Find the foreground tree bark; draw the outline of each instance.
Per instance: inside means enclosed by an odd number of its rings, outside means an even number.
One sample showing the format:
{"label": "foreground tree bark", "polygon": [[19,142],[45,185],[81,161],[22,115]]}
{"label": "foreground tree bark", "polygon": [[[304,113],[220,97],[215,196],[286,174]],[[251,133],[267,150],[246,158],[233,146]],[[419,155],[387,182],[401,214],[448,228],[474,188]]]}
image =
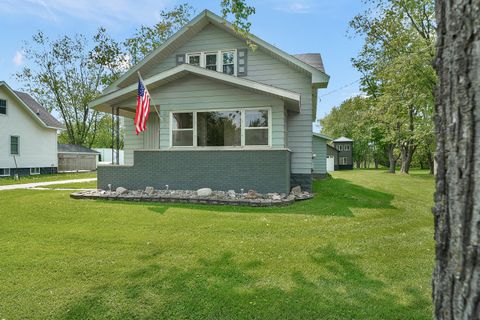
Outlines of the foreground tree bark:
{"label": "foreground tree bark", "polygon": [[480,319],[480,0],[436,0],[436,11],[438,30],[436,66],[439,81],[436,94],[436,115],[435,120],[437,144],[437,160],[438,164],[436,181],[435,206],[433,210],[435,219],[436,261],[433,276],[433,290],[434,312],[436,319]]}

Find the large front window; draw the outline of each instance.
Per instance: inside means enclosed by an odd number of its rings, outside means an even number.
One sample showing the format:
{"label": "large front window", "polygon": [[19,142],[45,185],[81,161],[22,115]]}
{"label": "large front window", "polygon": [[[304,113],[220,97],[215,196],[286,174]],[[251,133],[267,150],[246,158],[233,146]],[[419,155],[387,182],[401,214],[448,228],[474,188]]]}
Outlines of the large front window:
{"label": "large front window", "polygon": [[266,108],[264,109],[246,109],[226,110],[172,113],[171,135],[172,137],[171,146],[176,147],[230,147],[253,146],[270,146],[270,110]]}

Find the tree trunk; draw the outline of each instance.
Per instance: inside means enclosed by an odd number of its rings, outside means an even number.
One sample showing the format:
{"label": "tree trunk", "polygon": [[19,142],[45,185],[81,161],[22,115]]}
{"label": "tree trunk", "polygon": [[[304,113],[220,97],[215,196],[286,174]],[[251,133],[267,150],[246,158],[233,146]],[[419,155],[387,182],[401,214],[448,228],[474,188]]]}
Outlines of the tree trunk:
{"label": "tree trunk", "polygon": [[435,222],[436,260],[432,281],[433,289],[434,314],[436,319],[480,319],[480,92],[480,4],[478,0],[452,0],[448,1],[436,0],[437,30],[437,54],[435,64],[439,80],[436,95],[435,118],[437,147],[436,152],[437,164],[435,203],[433,210]]}
{"label": "tree trunk", "polygon": [[356,167],[357,169],[361,168],[361,160],[357,160],[356,163]]}
{"label": "tree trunk", "polygon": [[396,165],[398,159],[394,154],[394,146],[392,145],[390,145],[387,150],[389,162],[389,173],[395,173]]}
{"label": "tree trunk", "polygon": [[410,145],[410,144],[401,147],[401,173],[405,173],[408,174],[415,149],[415,147]]}
{"label": "tree trunk", "polygon": [[428,155],[429,174],[433,175],[434,173],[434,162],[433,155],[430,151],[428,154]]}
{"label": "tree trunk", "polygon": [[374,163],[375,169],[378,169],[379,167],[379,160],[376,158],[374,158]]}

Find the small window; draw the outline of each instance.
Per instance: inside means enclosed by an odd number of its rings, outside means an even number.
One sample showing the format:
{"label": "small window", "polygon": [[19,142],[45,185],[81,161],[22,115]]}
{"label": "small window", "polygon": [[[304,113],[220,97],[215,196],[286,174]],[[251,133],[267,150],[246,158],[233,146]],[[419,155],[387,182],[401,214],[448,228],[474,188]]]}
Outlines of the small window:
{"label": "small window", "polygon": [[39,175],[40,173],[40,168],[30,168],[30,175]]}
{"label": "small window", "polygon": [[344,151],[350,151],[350,145],[344,145]]}
{"label": "small window", "polygon": [[343,151],[343,145],[338,145],[337,148],[338,151]]}
{"label": "small window", "polygon": [[205,57],[206,61],[206,63],[205,67],[210,70],[217,71],[217,53],[207,53]]}
{"label": "small window", "polygon": [[7,101],[3,99],[0,99],[0,114],[2,114],[6,115],[7,103]]}
{"label": "small window", "polygon": [[10,169],[8,168],[0,168],[0,175],[1,177],[10,176]]}
{"label": "small window", "polygon": [[190,54],[186,57],[188,58],[188,63],[192,65],[199,66],[200,66],[200,59],[201,55],[199,54]]}
{"label": "small window", "polygon": [[347,165],[347,159],[349,158],[345,157],[340,157],[340,164],[343,165]]}
{"label": "small window", "polygon": [[19,137],[17,136],[11,136],[10,143],[10,154],[13,155],[19,155]]}
{"label": "small window", "polygon": [[222,59],[223,73],[231,75],[234,75],[234,63],[235,51],[225,51],[227,52],[222,52]]}
{"label": "small window", "polygon": [[193,113],[172,113],[172,146],[193,146]]}
{"label": "small window", "polygon": [[268,130],[269,128],[268,110],[257,110],[253,111],[247,110],[249,111],[245,111],[245,145],[268,145],[269,143]]}

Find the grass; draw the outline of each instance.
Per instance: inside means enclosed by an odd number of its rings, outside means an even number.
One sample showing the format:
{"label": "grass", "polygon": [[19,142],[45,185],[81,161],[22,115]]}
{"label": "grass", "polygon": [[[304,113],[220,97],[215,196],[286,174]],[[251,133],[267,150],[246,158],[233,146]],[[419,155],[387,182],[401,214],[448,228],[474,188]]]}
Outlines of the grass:
{"label": "grass", "polygon": [[14,190],[1,192],[0,229],[1,256],[0,263],[0,319],[128,319],[132,318],[227,319],[430,319],[432,314],[430,280],[433,263],[433,223],[430,208],[432,204],[433,178],[418,171],[411,175],[390,175],[382,171],[356,170],[334,173],[333,178],[315,183],[315,200],[297,203],[289,207],[268,209],[256,208],[128,203],[102,201],[72,200],[62,191]]}
{"label": "grass", "polygon": [[63,189],[61,188],[70,189],[96,189],[97,187],[97,181],[91,181],[89,182],[80,182],[61,184],[55,184],[44,186],[42,187],[47,188],[54,189],[58,188]]}
{"label": "grass", "polygon": [[47,174],[40,175],[22,176],[21,175],[20,180],[14,180],[13,177],[4,177],[0,178],[0,186],[5,185],[21,184],[41,182],[54,181],[62,180],[79,179],[92,178],[96,178],[96,172],[83,172],[81,173],[69,173]]}

